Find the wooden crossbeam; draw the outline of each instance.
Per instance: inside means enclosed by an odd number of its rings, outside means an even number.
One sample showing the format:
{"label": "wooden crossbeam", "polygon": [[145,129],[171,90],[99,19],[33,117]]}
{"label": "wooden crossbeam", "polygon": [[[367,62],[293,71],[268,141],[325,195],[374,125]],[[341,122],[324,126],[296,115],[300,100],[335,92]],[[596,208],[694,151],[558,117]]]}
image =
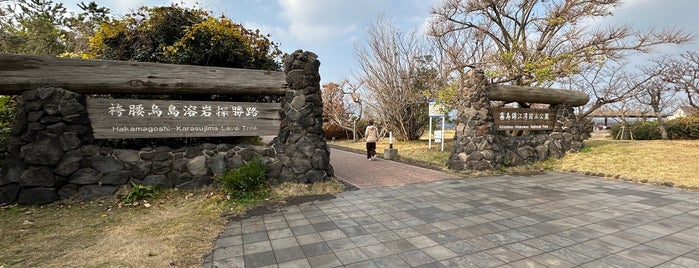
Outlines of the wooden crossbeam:
{"label": "wooden crossbeam", "polygon": [[282,95],[286,93],[285,87],[286,79],[283,72],[232,68],[120,61],[72,59],[8,54],[0,54],[0,95],[17,95],[24,91],[46,86],[53,86],[85,94],[148,94],[169,95],[192,94],[249,95]]}

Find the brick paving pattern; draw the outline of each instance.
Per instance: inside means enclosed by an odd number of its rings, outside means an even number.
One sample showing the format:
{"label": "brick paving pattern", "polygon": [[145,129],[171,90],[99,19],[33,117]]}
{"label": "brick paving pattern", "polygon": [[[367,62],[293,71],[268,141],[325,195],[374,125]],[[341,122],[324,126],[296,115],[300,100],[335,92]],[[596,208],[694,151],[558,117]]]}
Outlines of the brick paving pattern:
{"label": "brick paving pattern", "polygon": [[331,149],[331,163],[335,172],[336,177],[361,189],[384,186],[397,186],[416,183],[458,178],[453,175],[446,174],[446,173],[420,167],[412,166],[398,162],[378,158],[369,162],[365,155],[336,149]]}
{"label": "brick paving pattern", "polygon": [[[372,187],[341,193],[334,199],[286,207],[274,213],[231,222],[216,241],[214,251],[204,258],[204,267],[606,267],[699,267],[699,193],[670,188],[635,184],[564,173],[551,173],[535,176],[503,176],[472,179],[448,179],[454,177],[442,172],[442,180],[396,186]],[[423,170],[428,178],[435,175],[430,171],[396,164],[397,170],[386,170],[386,174],[398,176],[407,172],[418,178]],[[338,177],[355,175],[359,170],[344,171],[335,168]],[[366,165],[381,163],[364,160]],[[334,157],[333,165],[341,166]]]}

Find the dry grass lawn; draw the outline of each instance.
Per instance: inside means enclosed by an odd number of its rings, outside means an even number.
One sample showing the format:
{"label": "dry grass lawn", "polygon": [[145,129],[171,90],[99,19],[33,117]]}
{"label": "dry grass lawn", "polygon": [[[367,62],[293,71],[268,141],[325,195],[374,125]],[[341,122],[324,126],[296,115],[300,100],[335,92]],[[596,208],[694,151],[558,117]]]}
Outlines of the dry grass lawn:
{"label": "dry grass lawn", "polygon": [[[141,203],[136,206],[125,206],[115,199],[68,205],[55,204],[41,207],[23,207],[13,206],[0,208],[0,267],[6,268],[13,267],[200,267],[204,255],[212,249],[215,238],[224,228],[227,216],[240,215],[251,205],[231,204],[215,189],[197,191],[168,191],[149,203]],[[342,191],[342,185],[335,181],[311,185],[283,184],[273,187],[271,202],[284,202],[285,198],[294,196],[336,193]]]}
{"label": "dry grass lawn", "polygon": [[630,179],[647,180],[654,182],[673,182],[676,186],[699,187],[699,140],[683,140],[663,141],[659,140],[647,141],[625,141],[603,140],[585,141],[586,147],[580,153],[568,154],[563,158],[552,162],[553,168],[557,170],[572,170],[584,172],[601,173],[614,176],[626,177]]}

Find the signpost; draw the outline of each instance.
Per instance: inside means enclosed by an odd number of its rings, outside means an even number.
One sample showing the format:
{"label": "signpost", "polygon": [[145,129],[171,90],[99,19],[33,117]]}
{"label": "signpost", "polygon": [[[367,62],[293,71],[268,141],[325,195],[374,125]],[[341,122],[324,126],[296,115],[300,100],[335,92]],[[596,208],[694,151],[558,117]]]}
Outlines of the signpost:
{"label": "signpost", "polygon": [[281,103],[225,102],[161,100],[127,99],[109,99],[87,98],[87,105],[88,116],[91,122],[95,138],[148,138],[248,136],[276,135],[279,131],[280,124],[279,111],[281,107]]}
{"label": "signpost", "polygon": [[445,123],[444,106],[441,104],[437,104],[434,100],[430,100],[428,109],[429,121],[428,144],[428,148],[431,149],[432,141],[432,118],[441,118],[442,124],[441,131],[434,131],[435,138],[435,142],[441,143],[441,151],[444,151],[444,143],[443,141],[444,137]]}
{"label": "signpost", "polygon": [[556,117],[556,110],[550,109],[511,108],[492,108],[494,123],[497,131],[518,130],[550,130],[554,128]]}

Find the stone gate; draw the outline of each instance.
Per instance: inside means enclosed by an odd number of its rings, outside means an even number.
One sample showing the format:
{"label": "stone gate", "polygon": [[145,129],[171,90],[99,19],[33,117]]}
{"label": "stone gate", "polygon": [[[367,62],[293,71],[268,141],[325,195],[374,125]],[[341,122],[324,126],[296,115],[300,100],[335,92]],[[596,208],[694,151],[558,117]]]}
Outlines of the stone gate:
{"label": "stone gate", "polygon": [[[5,68],[0,69],[0,94],[17,94],[17,111],[10,135],[4,142],[8,156],[0,170],[0,203],[43,204],[77,196],[86,199],[112,195],[124,184],[134,183],[169,188],[189,189],[202,187],[213,182],[213,177],[258,157],[266,164],[266,175],[270,182],[289,182],[310,183],[325,180],[333,175],[322,123],[322,102],[320,88],[319,62],[315,54],[299,50],[283,58],[284,74],[239,70],[245,74],[258,77],[245,79],[227,74],[231,68],[218,68],[145,63],[51,59],[27,56],[1,55],[0,62]],[[133,150],[96,145],[92,125],[87,113],[86,94],[117,92],[145,94],[191,94],[195,93],[224,94],[223,85],[239,94],[270,94],[283,95],[278,113],[281,121],[277,137],[267,145],[205,144],[175,148],[163,146]],[[65,73],[64,68],[85,65],[96,78],[92,79]],[[165,81],[161,78],[169,74],[175,82]],[[113,68],[122,68],[120,73]],[[153,74],[155,68],[160,75]]]}
{"label": "stone gate", "polygon": [[[474,69],[469,72],[461,97],[457,102],[457,127],[454,146],[449,159],[448,167],[455,170],[470,169],[476,170],[495,169],[505,166],[514,166],[529,162],[544,160],[549,157],[560,158],[568,151],[577,151],[584,147],[583,141],[585,134],[579,127],[573,107],[583,105],[589,100],[585,93],[554,89],[490,85],[482,70]],[[493,100],[507,102],[517,101],[550,104],[553,109],[547,110],[528,109],[523,111],[513,110],[505,110],[498,112],[490,105]],[[504,126],[498,125],[509,120],[516,123]],[[521,135],[513,136],[506,132],[515,132]],[[529,123],[530,118],[535,124]]]}

